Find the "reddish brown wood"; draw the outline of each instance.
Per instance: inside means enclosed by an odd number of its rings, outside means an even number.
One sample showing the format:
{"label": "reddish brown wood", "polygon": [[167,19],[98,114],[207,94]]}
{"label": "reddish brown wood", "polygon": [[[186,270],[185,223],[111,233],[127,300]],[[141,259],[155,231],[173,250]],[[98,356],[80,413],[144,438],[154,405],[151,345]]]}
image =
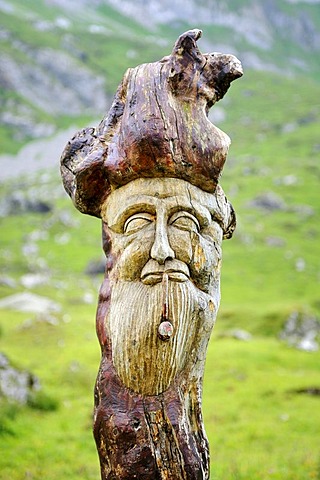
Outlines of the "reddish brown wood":
{"label": "reddish brown wood", "polygon": [[[186,182],[205,194],[207,204],[207,192],[213,196],[216,207],[213,224],[218,239],[230,238],[235,226],[234,212],[218,184],[229,146],[229,138],[208,121],[207,114],[210,107],[224,96],[232,81],[242,75],[241,63],[232,55],[200,53],[196,43],[201,34],[200,30],[192,30],[180,36],[175,45],[172,54],[158,62],[141,65],[127,71],[108,114],[96,129],[87,128],[77,133],[65,148],[61,160],[61,172],[65,188],[76,206],[81,212],[103,218],[103,246],[107,260],[106,273],[100,292],[96,321],[98,338],[101,345],[102,358],[95,389],[95,406],[94,433],[100,460],[102,480],[122,479],[163,480],[197,480],[209,478],[209,448],[204,429],[201,409],[203,368],[206,348],[218,305],[213,294],[218,298],[219,283],[220,247],[215,237],[205,236],[198,246],[197,235],[190,231],[188,237],[194,250],[192,260],[185,260],[187,271],[196,272],[190,279],[199,301],[197,317],[190,320],[199,322],[199,330],[191,331],[183,369],[178,370],[166,389],[146,394],[144,388],[132,388],[124,383],[115,364],[113,345],[114,337],[109,321],[113,290],[121,280],[118,266],[122,253],[121,248],[115,246],[118,237],[125,234],[108,224],[106,210],[109,196],[137,179],[178,179],[177,190],[185,191]],[[206,252],[201,253],[205,244],[218,257],[214,266],[216,273],[205,270]],[[170,308],[163,299],[159,322],[172,322]],[[206,309],[212,311],[212,322],[205,332],[201,330],[206,318],[201,312]],[[168,345],[174,340],[158,334],[157,342],[167,341]],[[135,340],[128,330],[128,343]],[[140,277],[130,279],[134,284],[140,281]],[[192,211],[185,217],[190,222]],[[137,345],[138,350],[143,352],[143,345]],[[191,193],[189,205],[193,208]]]}
{"label": "reddish brown wood", "polygon": [[216,53],[210,54],[202,54],[195,43],[201,36],[201,30],[191,30],[180,36],[175,45],[171,55],[158,62],[141,65],[127,71],[118,89],[110,110],[97,129],[87,128],[77,133],[66,147],[61,160],[61,169],[64,185],[79,211],[101,217],[101,207],[111,190],[140,177],[172,177],[181,178],[209,192],[213,192],[218,182],[226,158],[229,145],[229,138],[209,122],[206,115],[213,104],[223,98],[229,87],[231,82],[242,75],[242,68],[238,59],[232,55]]}

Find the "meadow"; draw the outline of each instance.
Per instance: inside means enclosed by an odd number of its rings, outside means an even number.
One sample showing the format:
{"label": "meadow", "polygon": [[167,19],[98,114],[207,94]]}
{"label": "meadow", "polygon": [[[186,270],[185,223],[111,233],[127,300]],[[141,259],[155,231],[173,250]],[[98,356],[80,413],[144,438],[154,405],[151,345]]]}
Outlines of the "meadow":
{"label": "meadow", "polygon": [[[203,413],[211,450],[211,480],[303,480],[320,479],[319,408],[320,396],[309,394],[320,387],[320,352],[300,350],[280,339],[279,335],[291,313],[320,318],[319,284],[320,280],[319,165],[319,85],[312,81],[249,71],[244,78],[236,82],[221,105],[223,118],[218,125],[231,136],[233,142],[221,182],[237,213],[238,225],[234,238],[224,242],[221,306],[209,346],[204,380]],[[1,298],[27,290],[55,301],[61,309],[45,316],[8,309],[0,309],[0,349],[16,366],[30,371],[40,379],[41,390],[33,394],[25,407],[0,399],[0,479],[97,480],[99,476],[98,460],[91,431],[94,385],[100,354],[95,332],[95,311],[101,275],[89,276],[85,271],[89,263],[102,257],[100,221],[77,213],[64,193],[60,184],[58,169],[8,182],[0,186],[0,199],[2,203],[14,192],[19,192],[24,198],[44,200],[52,209],[42,214],[18,209],[1,218]],[[41,274],[44,281],[30,288],[24,286],[23,279],[26,274]],[[251,334],[251,340],[242,341],[234,337],[234,328]]]}

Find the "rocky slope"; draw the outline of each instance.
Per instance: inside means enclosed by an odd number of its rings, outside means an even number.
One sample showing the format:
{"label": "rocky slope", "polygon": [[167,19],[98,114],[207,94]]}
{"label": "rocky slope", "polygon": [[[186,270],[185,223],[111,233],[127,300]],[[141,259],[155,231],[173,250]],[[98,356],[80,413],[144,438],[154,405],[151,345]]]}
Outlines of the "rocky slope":
{"label": "rocky slope", "polygon": [[275,45],[279,37],[300,45],[303,49],[320,50],[320,34],[311,12],[300,7],[302,3],[317,5],[319,1],[296,2],[288,0],[284,2],[274,0],[231,2],[203,0],[199,2],[194,0],[177,0],[173,3],[169,0],[153,0],[146,2],[142,0],[131,1],[127,0],[120,2],[116,0],[108,0],[108,3],[125,15],[132,16],[138,22],[145,23],[143,19],[148,18],[148,25],[154,27],[160,24],[173,24],[179,22],[185,22],[189,24],[191,20],[197,24],[216,26],[230,29],[233,33],[246,40],[249,45],[264,50],[269,50]]}
{"label": "rocky slope", "polygon": [[320,68],[317,61],[320,48],[320,0],[299,1],[295,0],[243,0],[238,2],[214,0],[153,0],[146,2],[142,0],[42,0],[25,2],[21,0],[0,0],[1,25],[0,42],[1,47],[0,92],[0,139],[3,152],[16,152],[19,147],[28,140],[52,134],[59,124],[63,128],[74,122],[73,118],[94,116],[99,118],[106,109],[126,67],[145,61],[155,60],[169,52],[177,35],[186,29],[196,27],[205,30],[201,47],[203,51],[222,51],[234,53],[240,57],[246,69],[251,68],[276,72],[287,75],[307,75],[316,78]]}

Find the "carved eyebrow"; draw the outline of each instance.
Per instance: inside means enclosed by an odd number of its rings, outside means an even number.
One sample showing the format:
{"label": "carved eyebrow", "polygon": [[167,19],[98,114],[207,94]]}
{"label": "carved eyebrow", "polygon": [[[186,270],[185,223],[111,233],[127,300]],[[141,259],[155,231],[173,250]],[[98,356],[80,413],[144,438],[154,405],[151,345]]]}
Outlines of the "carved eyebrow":
{"label": "carved eyebrow", "polygon": [[112,218],[107,222],[109,227],[119,232],[121,231],[125,222],[130,216],[142,212],[149,213],[155,215],[159,203],[165,202],[169,218],[173,214],[179,211],[185,211],[195,216],[202,227],[208,225],[210,222],[212,217],[208,208],[202,205],[189,197],[187,201],[185,197],[177,196],[173,195],[160,198],[158,196],[138,195],[134,195],[127,198],[123,205],[113,205],[112,210],[107,209],[107,213],[106,217],[108,217],[110,212]]}
{"label": "carved eyebrow", "polygon": [[113,215],[112,221],[107,222],[109,227],[114,229],[117,231],[121,231],[124,224],[127,219],[131,216],[138,213],[143,213],[143,212],[155,215],[156,211],[156,198],[144,196],[138,195],[140,196],[136,196],[136,203],[134,203],[135,199],[134,197],[130,197],[130,202],[125,202],[128,204],[123,206],[119,205],[117,211]]}
{"label": "carved eyebrow", "polygon": [[147,223],[149,223],[153,221],[155,216],[147,212],[137,212],[136,214],[131,215],[124,221],[123,226],[121,221],[122,229],[125,233],[127,229],[127,227],[128,225],[135,220],[143,220]]}
{"label": "carved eyebrow", "polygon": [[170,225],[174,225],[176,221],[177,221],[182,218],[186,218],[191,219],[192,222],[196,225],[198,232],[201,230],[201,227],[197,217],[193,214],[194,212],[191,213],[184,209],[185,210],[179,210],[171,215],[168,220],[168,221]]}
{"label": "carved eyebrow", "polygon": [[170,209],[170,215],[180,211],[185,211],[195,216],[199,222],[200,226],[205,226],[209,224],[211,220],[211,215],[208,209],[204,206],[195,201],[191,201],[187,204],[183,203],[182,199],[177,198],[177,204]]}

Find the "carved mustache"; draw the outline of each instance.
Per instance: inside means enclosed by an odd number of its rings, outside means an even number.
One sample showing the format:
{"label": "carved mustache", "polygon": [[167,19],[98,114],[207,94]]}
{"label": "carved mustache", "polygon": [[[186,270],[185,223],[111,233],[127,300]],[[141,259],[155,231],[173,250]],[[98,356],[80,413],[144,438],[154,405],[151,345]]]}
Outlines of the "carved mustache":
{"label": "carved mustache", "polygon": [[189,268],[186,264],[180,261],[175,259],[166,261],[162,266],[156,260],[150,259],[147,263],[142,270],[141,275],[141,280],[144,284],[151,285],[161,282],[164,273],[168,274],[169,280],[180,282],[184,282],[188,280],[190,276]]}

